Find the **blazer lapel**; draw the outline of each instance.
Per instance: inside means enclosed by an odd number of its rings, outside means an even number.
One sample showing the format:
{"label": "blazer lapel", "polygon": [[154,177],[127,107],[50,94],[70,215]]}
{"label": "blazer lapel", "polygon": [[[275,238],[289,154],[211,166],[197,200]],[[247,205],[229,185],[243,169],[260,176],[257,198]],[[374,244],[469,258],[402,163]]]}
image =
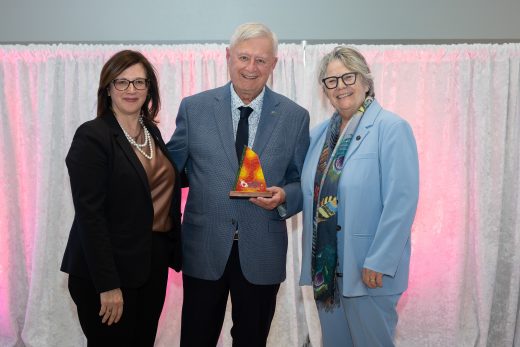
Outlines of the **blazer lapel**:
{"label": "blazer lapel", "polygon": [[311,195],[309,196],[314,196],[314,189],[313,189],[316,172],[317,167],[322,150],[325,142],[327,131],[329,126],[330,120],[329,120],[321,124],[316,127],[311,135],[311,142],[309,146],[304,165],[302,176],[303,177],[304,175],[308,177],[307,182],[309,182],[307,186],[302,186],[303,191]]}
{"label": "blazer lapel", "polygon": [[[218,90],[216,97],[216,101],[214,106],[213,113],[220,137],[222,143],[222,147],[227,158],[230,163],[232,168],[236,171],[238,170],[238,161],[235,149],[233,127],[231,108],[231,101],[230,82]],[[213,149],[216,151],[219,149]]]}
{"label": "blazer lapel", "polygon": [[146,189],[146,191],[150,192],[149,184],[147,176],[145,171],[133,149],[124,134],[116,119],[113,115],[110,114],[103,117],[107,122],[111,129],[113,133],[115,140],[118,144],[136,171],[139,177]]}
{"label": "blazer lapel", "polygon": [[279,101],[275,99],[274,95],[269,88],[265,87],[265,91],[263,103],[262,108],[262,112],[259,123],[253,147],[253,149],[257,154],[260,157],[265,147],[268,143],[273,131],[274,130],[279,119],[282,115],[277,113],[277,108]]}
{"label": "blazer lapel", "polygon": [[381,106],[380,106],[375,99],[361,119],[347,152],[346,159],[347,161],[354,154],[370,131],[378,115],[381,110]]}

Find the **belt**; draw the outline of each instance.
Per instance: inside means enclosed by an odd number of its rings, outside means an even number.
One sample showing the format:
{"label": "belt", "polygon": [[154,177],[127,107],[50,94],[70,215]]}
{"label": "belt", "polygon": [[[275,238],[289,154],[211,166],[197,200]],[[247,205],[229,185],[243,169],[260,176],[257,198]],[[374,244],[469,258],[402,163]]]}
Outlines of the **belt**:
{"label": "belt", "polygon": [[234,241],[238,241],[239,238],[239,234],[237,229],[234,234],[233,239]]}

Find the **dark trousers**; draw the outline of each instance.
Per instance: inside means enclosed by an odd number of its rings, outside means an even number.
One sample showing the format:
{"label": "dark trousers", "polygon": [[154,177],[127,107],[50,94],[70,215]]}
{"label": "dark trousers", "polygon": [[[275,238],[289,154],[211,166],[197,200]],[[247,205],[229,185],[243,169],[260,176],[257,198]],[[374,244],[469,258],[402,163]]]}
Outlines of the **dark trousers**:
{"label": "dark trousers", "polygon": [[229,292],[231,294],[233,326],[231,332],[234,347],[246,347],[265,346],[276,307],[276,297],[280,285],[255,285],[246,280],[241,270],[238,249],[238,241],[234,241],[231,253],[223,275],[219,280],[213,281],[198,279],[183,274],[183,288],[184,296],[182,312],[181,335],[181,347],[216,347],[223,324],[228,296]]}
{"label": "dark trousers", "polygon": [[153,233],[153,243],[151,269],[149,278],[143,286],[136,288],[121,288],[124,300],[122,317],[118,323],[114,323],[110,326],[101,323],[102,319],[99,315],[100,307],[100,296],[96,291],[91,280],[69,275],[69,291],[77,307],[80,324],[84,333],[87,338],[89,347],[108,346],[112,347],[123,346],[127,347],[131,346],[140,347],[153,346],[155,339],[159,320],[165,298],[168,274],[168,259],[171,248],[171,243],[165,233]]}

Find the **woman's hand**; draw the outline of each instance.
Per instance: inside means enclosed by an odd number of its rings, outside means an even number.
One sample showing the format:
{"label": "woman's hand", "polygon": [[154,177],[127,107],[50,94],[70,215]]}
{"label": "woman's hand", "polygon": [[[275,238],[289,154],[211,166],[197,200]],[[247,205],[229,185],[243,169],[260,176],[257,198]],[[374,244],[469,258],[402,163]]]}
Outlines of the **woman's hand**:
{"label": "woman's hand", "polygon": [[112,290],[100,293],[100,297],[101,307],[99,314],[100,317],[102,317],[102,323],[107,323],[108,327],[113,323],[117,323],[120,319],[123,313],[123,297],[121,289],[117,288]]}
{"label": "woman's hand", "polygon": [[363,268],[362,273],[362,279],[364,284],[368,287],[373,289],[377,287],[382,287],[383,285],[383,274],[366,268]]}

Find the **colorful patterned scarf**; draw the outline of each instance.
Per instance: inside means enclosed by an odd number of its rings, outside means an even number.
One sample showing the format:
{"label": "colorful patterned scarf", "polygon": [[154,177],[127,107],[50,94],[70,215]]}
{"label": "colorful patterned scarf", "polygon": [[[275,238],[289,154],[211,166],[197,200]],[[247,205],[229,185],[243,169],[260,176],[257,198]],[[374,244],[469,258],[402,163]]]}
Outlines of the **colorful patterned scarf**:
{"label": "colorful patterned scarf", "polygon": [[312,274],[314,297],[318,305],[326,309],[330,309],[339,303],[336,292],[335,274],[337,266],[337,207],[338,203],[337,194],[339,181],[345,161],[345,157],[354,134],[365,111],[373,101],[373,97],[367,97],[362,105],[346,125],[342,133],[340,133],[342,118],[337,112],[333,115],[328,128],[324,145],[319,160],[316,171],[314,187],[313,216]]}

